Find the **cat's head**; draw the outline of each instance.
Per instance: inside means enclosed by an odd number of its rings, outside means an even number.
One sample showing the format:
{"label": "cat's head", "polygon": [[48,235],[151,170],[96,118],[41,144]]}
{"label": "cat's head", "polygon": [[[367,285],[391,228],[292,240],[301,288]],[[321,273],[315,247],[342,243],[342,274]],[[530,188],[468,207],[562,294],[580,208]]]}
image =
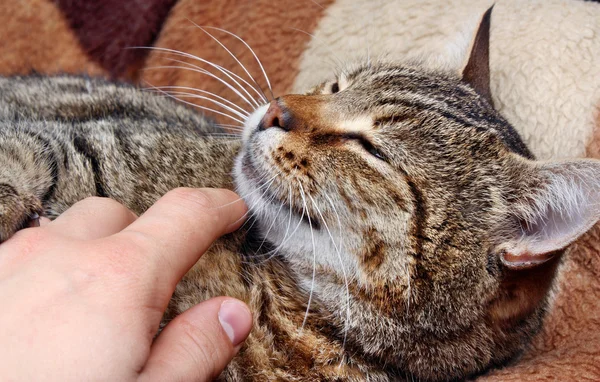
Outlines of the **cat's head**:
{"label": "cat's head", "polygon": [[538,329],[556,267],[565,248],[598,220],[600,197],[600,163],[589,160],[536,162],[513,128],[495,111],[490,97],[488,53],[490,10],[483,19],[462,75],[428,72],[416,66],[376,63],[360,67],[322,84],[306,95],[286,95],[255,111],[245,125],[244,144],[236,165],[236,180],[263,233],[301,276],[304,288],[327,307],[342,331],[347,330],[348,345],[377,360],[421,379],[453,379],[476,373],[491,365],[503,363],[519,352]]}

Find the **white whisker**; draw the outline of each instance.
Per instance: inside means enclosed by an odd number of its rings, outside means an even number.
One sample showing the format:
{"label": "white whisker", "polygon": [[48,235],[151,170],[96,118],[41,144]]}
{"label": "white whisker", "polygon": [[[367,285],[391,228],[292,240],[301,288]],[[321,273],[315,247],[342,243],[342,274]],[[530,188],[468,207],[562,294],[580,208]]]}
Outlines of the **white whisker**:
{"label": "white whisker", "polygon": [[[261,195],[255,202],[253,205],[248,207],[248,212],[244,215],[246,215],[252,211],[257,205],[263,201],[264,194],[265,195],[268,191],[268,189],[275,180],[275,178],[280,174],[276,174],[267,185],[267,186],[264,191]],[[249,230],[253,227],[257,220],[253,218],[253,221],[251,225],[246,229]],[[239,228],[245,227],[246,223],[247,225],[248,219],[247,221]]]}
{"label": "white whisker", "polygon": [[[316,273],[316,250],[314,236],[311,219],[310,217],[310,213],[305,214],[307,217],[311,235],[312,246],[313,250],[313,265],[312,280],[311,285],[307,307],[303,321],[300,329],[300,333],[302,333],[308,317],[310,311],[310,307],[312,300],[314,289]],[[299,185],[304,208],[308,211],[304,190],[302,185],[300,181],[297,181]]]}
{"label": "white whisker", "polygon": [[[281,243],[277,247],[272,250],[261,255],[263,258],[258,264],[261,264],[268,261],[274,257],[278,252],[293,236],[301,225],[304,217],[305,210],[303,209],[301,216],[297,224],[292,232],[288,235],[289,229],[291,225],[292,215],[292,211],[290,207],[289,214],[288,226],[286,230],[286,234]],[[291,186],[287,186],[289,187],[289,204],[291,207],[292,199],[292,191]]]}
{"label": "white whisker", "polygon": [[[188,65],[188,67],[184,66],[171,65],[167,65],[157,66],[146,68],[143,70],[164,69],[175,69],[186,70],[206,75],[212,77],[226,86],[231,90],[245,102],[254,110],[258,105],[254,99],[250,96],[250,100],[245,96],[237,89],[226,81],[205,69],[203,69],[192,64],[190,64],[173,59],[170,60],[179,62]],[[246,94],[247,92],[243,87],[242,89]],[[251,100],[256,104],[253,104],[249,101]]]}
{"label": "white whisker", "polygon": [[[207,64],[215,68],[225,74],[228,78],[232,79],[237,86],[247,94],[249,98],[253,100],[253,101],[257,107],[260,105],[250,93],[237,81],[230,76],[232,76],[243,83],[256,93],[259,98],[261,102],[267,102],[263,98],[262,94],[253,86],[249,83],[243,78],[237,74],[226,68],[220,65],[216,64],[204,59],[194,56],[199,61]],[[185,61],[178,60],[173,58],[169,58],[169,60],[187,65],[194,68],[199,69],[204,69],[199,66]],[[169,54],[180,55],[182,54],[171,53],[167,53],[161,52],[166,55]]]}
{"label": "white whisker", "polygon": [[224,127],[237,128],[243,128],[243,126],[241,125],[225,124],[219,124],[220,127]]}
{"label": "white whisker", "polygon": [[227,104],[246,114],[246,115],[250,115],[250,112],[242,108],[233,102],[229,100],[214,93],[203,90],[190,87],[182,86],[159,86],[155,88],[166,90],[172,89],[179,90],[188,90],[205,94],[210,95]]}
{"label": "white whisker", "polygon": [[223,29],[215,27],[211,27],[205,26],[205,28],[210,29],[218,30],[224,33],[226,33],[232,36],[237,39],[245,45],[252,54],[260,67],[261,70],[266,81],[271,95],[274,100],[275,97],[272,90],[271,84],[269,80],[265,70],[260,60],[252,48],[241,38],[233,33]]}
{"label": "white whisker", "polygon": [[239,140],[240,139],[240,135],[239,134],[221,133],[208,133],[202,136],[209,137],[225,137],[234,138]]}
{"label": "white whisker", "polygon": [[[314,200],[310,194],[307,194],[308,198],[310,199],[313,206],[316,210],[335,248],[342,272],[345,284],[346,294],[346,320],[344,324],[344,336],[343,341],[342,348],[344,348],[347,340],[348,324],[350,321],[350,298],[348,278],[344,264],[341,254],[340,249],[336,243],[323,215]],[[330,204],[337,217],[338,223],[338,229],[341,233],[341,223],[338,215],[333,204],[329,198],[327,198],[330,202]]]}
{"label": "white whisker", "polygon": [[[279,203],[281,204],[276,214],[277,215],[272,221],[270,225],[265,234],[263,234],[263,239],[261,243],[253,255],[257,255],[262,248],[265,242],[267,237],[271,231],[275,224],[277,220],[277,217],[281,211],[283,207],[283,203]],[[274,201],[275,197],[274,195],[271,200]]]}
{"label": "white whisker", "polygon": [[264,188],[268,187],[273,180],[279,175],[275,174],[274,176],[270,178],[262,185],[258,187],[254,190],[244,195],[240,195],[241,197],[232,202],[213,208],[223,208],[232,204],[242,201],[249,196],[254,194],[258,192]]}
{"label": "white whisker", "polygon": [[248,113],[244,114],[220,102],[207,97],[191,93],[185,92],[170,91],[166,91],[167,94],[173,95],[178,97],[178,99],[184,98],[199,99],[208,101],[240,117],[241,118],[246,119],[249,115]]}
{"label": "white whisker", "polygon": [[[222,43],[215,36],[210,33],[204,28],[200,26],[193,22],[192,23],[200,29],[220,45],[239,65],[249,77],[256,86],[260,91],[260,95],[262,99],[265,103],[268,103],[267,97],[262,90],[261,86],[257,83],[256,79],[252,76],[244,65],[240,61],[235,54],[234,54]],[[256,91],[256,90],[253,86],[252,88]]]}
{"label": "white whisker", "polygon": [[240,120],[230,115],[216,110],[189,102],[178,98],[160,89],[158,89],[150,83],[146,82],[149,86],[156,89],[163,94],[178,101],[179,102],[189,105],[193,107],[198,108],[212,112],[229,118],[243,124],[245,122],[242,120]]}
{"label": "white whisker", "polygon": [[318,6],[322,9],[324,9],[326,8],[315,0],[309,0],[313,3]]}

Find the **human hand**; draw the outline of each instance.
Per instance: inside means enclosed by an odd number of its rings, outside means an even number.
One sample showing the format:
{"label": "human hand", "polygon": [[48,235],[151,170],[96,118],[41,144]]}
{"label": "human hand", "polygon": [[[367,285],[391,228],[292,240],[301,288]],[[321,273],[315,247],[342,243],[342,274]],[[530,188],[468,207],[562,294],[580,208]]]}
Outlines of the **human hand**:
{"label": "human hand", "polygon": [[174,288],[179,280],[216,238],[238,228],[246,208],[243,203],[232,203],[238,198],[233,192],[222,190],[177,189],[168,193],[139,218],[117,202],[101,198],[90,198],[76,204],[52,222],[20,231],[0,246],[0,300],[2,304],[0,319],[0,372],[2,380],[55,380],[66,381],[101,380],[120,381],[143,380],[188,381],[209,380],[217,376],[236,353],[251,329],[251,314],[244,304],[232,298],[220,297],[206,301],[188,310],[169,323],[156,340],[153,339]]}

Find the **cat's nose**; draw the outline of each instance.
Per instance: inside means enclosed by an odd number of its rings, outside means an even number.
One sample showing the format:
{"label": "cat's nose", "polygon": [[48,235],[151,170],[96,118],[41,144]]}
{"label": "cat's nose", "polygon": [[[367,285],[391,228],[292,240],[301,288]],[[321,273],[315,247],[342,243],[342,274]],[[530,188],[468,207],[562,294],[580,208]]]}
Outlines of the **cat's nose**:
{"label": "cat's nose", "polygon": [[263,130],[274,127],[280,128],[284,130],[289,131],[291,126],[289,113],[285,109],[277,100],[272,100],[266,113],[263,117],[259,124],[259,129]]}

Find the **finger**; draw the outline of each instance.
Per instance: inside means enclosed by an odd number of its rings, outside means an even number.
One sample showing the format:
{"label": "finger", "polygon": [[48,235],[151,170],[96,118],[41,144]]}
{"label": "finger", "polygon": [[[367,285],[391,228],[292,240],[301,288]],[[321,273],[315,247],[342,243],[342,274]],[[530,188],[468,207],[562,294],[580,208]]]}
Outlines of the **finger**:
{"label": "finger", "polygon": [[158,201],[135,222],[114,237],[120,241],[137,243],[144,260],[144,264],[151,269],[149,276],[154,280],[164,281],[172,288],[219,236],[237,229],[242,223],[242,217],[246,211],[245,205],[234,192],[226,190],[179,188],[168,193]]}
{"label": "finger", "polygon": [[136,215],[124,206],[114,200],[107,198],[91,197],[78,202],[53,221],[43,226],[43,229],[51,230],[61,235],[77,239],[90,240],[106,237],[116,233],[120,231],[136,220]]}
{"label": "finger", "polygon": [[241,342],[246,339],[251,329],[252,323],[252,316],[246,305],[237,300],[224,297],[219,297],[201,303],[184,312],[169,323],[154,343],[147,363],[140,376],[140,380],[153,381],[177,380],[184,381],[208,381],[216,378],[239,350]]}

